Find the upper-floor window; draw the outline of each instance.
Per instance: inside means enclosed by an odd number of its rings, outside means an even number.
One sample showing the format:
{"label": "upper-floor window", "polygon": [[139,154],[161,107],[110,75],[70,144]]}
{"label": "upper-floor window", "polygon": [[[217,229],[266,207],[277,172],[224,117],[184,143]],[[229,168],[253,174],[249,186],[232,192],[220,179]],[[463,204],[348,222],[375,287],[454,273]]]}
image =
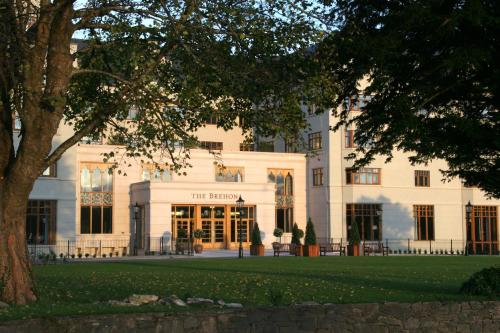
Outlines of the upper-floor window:
{"label": "upper-floor window", "polygon": [[309,150],[313,150],[322,149],[322,139],[321,132],[315,132],[313,133],[309,133],[308,136],[308,144]]}
{"label": "upper-floor window", "polygon": [[274,152],[274,142],[270,141],[260,141],[258,144],[258,151],[263,152]]}
{"label": "upper-floor window", "polygon": [[416,187],[429,187],[430,185],[430,171],[426,170],[415,170],[414,178]]}
{"label": "upper-floor window", "polygon": [[255,150],[254,143],[240,143],[239,150],[242,151],[253,151]]}
{"label": "upper-floor window", "polygon": [[163,167],[156,167],[153,165],[148,165],[150,164],[146,165],[143,165],[142,169],[142,173],[141,175],[142,181],[161,182],[170,182],[172,179],[172,173],[169,168]]}
{"label": "upper-floor window", "polygon": [[57,165],[58,164],[54,163],[46,169],[44,171],[41,176],[42,177],[56,177],[57,175]]}
{"label": "upper-floor window", "polygon": [[381,168],[362,168],[355,170],[356,169],[346,168],[346,184],[360,184],[373,185],[377,185],[381,184]]}
{"label": "upper-floor window", "polygon": [[95,145],[99,145],[103,144],[103,141],[101,136],[84,136],[80,141],[80,143],[84,144]]}
{"label": "upper-floor window", "polygon": [[371,99],[371,96],[357,95],[346,99],[345,102],[345,108],[349,111],[362,111],[362,110]]}
{"label": "upper-floor window", "polygon": [[314,115],[316,112],[316,105],[312,104],[308,104],[307,107],[308,116],[309,115]]}
{"label": "upper-floor window", "polygon": [[355,142],[355,130],[351,129],[346,129],[345,132],[345,148],[356,148],[357,146]]}
{"label": "upper-floor window", "polygon": [[112,233],[112,217],[113,195],[113,169],[105,164],[82,164],[80,174],[80,230],[81,234],[95,234]]}
{"label": "upper-floor window", "polygon": [[212,151],[217,150],[223,150],[223,142],[204,141],[200,141],[200,148]]}
{"label": "upper-floor window", "polygon": [[19,131],[21,130],[22,124],[19,114],[16,112],[13,119],[13,128],[15,131]]}
{"label": "upper-floor window", "polygon": [[313,186],[319,186],[323,185],[323,168],[314,168],[313,170],[312,168],[313,180]]}
{"label": "upper-floor window", "polygon": [[243,182],[244,180],[244,168],[242,167],[219,166],[218,166],[216,166],[215,169],[215,180],[218,182]]}
{"label": "upper-floor window", "polygon": [[216,115],[211,115],[205,123],[211,125],[217,125],[220,120],[220,117]]}
{"label": "upper-floor window", "polygon": [[282,196],[284,195],[289,196],[293,196],[293,173],[291,170],[281,169],[268,169],[268,183],[276,183],[276,196]]}

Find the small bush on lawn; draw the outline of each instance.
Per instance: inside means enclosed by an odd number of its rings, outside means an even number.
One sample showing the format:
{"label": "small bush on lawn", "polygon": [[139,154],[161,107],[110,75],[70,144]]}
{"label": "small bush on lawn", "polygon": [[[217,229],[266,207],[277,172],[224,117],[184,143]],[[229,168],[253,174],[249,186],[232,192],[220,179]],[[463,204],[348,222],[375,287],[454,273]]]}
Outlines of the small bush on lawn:
{"label": "small bush on lawn", "polygon": [[464,282],[460,290],[461,293],[471,295],[478,295],[491,296],[495,298],[500,297],[500,267],[494,267],[486,268],[480,271],[473,274],[468,280]]}

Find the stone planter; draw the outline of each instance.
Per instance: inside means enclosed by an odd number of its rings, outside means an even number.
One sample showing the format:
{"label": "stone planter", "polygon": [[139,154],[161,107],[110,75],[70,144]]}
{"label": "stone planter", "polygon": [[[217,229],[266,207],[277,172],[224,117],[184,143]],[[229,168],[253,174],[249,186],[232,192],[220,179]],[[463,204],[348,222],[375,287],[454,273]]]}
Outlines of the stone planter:
{"label": "stone planter", "polygon": [[319,245],[305,245],[301,248],[303,248],[303,255],[305,256],[312,257],[319,256]]}
{"label": "stone planter", "polygon": [[292,253],[296,256],[304,256],[304,246],[300,245],[295,245],[294,253]]}
{"label": "stone planter", "polygon": [[349,257],[350,256],[359,256],[360,254],[360,245],[358,244],[356,245],[348,245],[347,248]]}
{"label": "stone planter", "polygon": [[250,248],[250,254],[253,256],[264,256],[264,245],[251,245]]}

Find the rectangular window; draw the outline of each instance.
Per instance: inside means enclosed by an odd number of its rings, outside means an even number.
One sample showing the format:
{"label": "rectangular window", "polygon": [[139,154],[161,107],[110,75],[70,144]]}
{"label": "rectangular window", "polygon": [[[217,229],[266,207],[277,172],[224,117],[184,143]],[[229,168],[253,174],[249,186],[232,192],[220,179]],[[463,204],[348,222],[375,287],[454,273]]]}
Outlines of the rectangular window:
{"label": "rectangular window", "polygon": [[290,153],[297,153],[298,151],[297,145],[295,141],[291,140],[288,140],[284,142],[284,148],[285,152]]}
{"label": "rectangular window", "polygon": [[349,111],[357,111],[359,112],[363,110],[363,109],[371,99],[371,96],[357,95],[346,99],[345,102],[345,108]]}
{"label": "rectangular window", "polygon": [[112,216],[113,194],[113,175],[112,168],[104,164],[83,164],[80,173],[80,230],[81,234],[107,234],[112,233]]}
{"label": "rectangular window", "polygon": [[346,172],[346,184],[353,184],[376,185],[381,185],[381,168],[361,168],[357,170],[352,169],[347,167]]}
{"label": "rectangular window", "polygon": [[28,244],[55,244],[56,228],[56,201],[52,200],[29,200],[28,202],[26,220],[26,236]]}
{"label": "rectangular window", "polygon": [[313,175],[313,186],[319,186],[323,185],[323,168],[314,168],[316,169],[312,169]]}
{"label": "rectangular window", "polygon": [[58,164],[54,163],[45,170],[44,171],[41,176],[42,177],[56,177],[57,175],[57,165]]}
{"label": "rectangular window", "polygon": [[415,186],[418,187],[430,187],[430,171],[426,170],[415,170],[415,175],[414,173],[415,181]]}
{"label": "rectangular window", "polygon": [[253,143],[240,143],[239,150],[242,151],[253,151],[255,150],[254,145]]}
{"label": "rectangular window", "polygon": [[201,141],[200,142],[200,148],[212,151],[216,151],[216,150],[220,151],[223,150],[223,142],[202,141]]}
{"label": "rectangular window", "polygon": [[217,125],[220,119],[220,117],[216,115],[211,115],[207,121],[206,120],[206,124],[213,125]]}
{"label": "rectangular window", "polygon": [[215,166],[215,178],[216,182],[243,182],[244,180],[244,168],[242,167],[219,166]]}
{"label": "rectangular window", "polygon": [[345,148],[356,148],[357,146],[355,143],[354,137],[355,135],[355,130],[351,129],[346,129],[345,132]]}
{"label": "rectangular window", "polygon": [[258,145],[258,151],[263,152],[274,152],[274,143],[271,141],[260,141]]}
{"label": "rectangular window", "polygon": [[322,139],[321,132],[316,132],[308,134],[308,142],[309,150],[314,150],[321,149],[322,147]]}
{"label": "rectangular window", "polygon": [[16,131],[20,131],[22,126],[22,123],[18,113],[16,111],[13,121],[13,129]]}
{"label": "rectangular window", "polygon": [[435,240],[434,233],[434,205],[414,205],[414,214],[416,234],[416,240]]}
{"label": "rectangular window", "polygon": [[315,115],[316,111],[316,106],[313,104],[309,104],[308,103],[307,108],[308,115]]}
{"label": "rectangular window", "polygon": [[382,240],[382,204],[346,204],[346,212],[347,234],[348,240],[351,236],[351,232],[353,223],[357,223],[360,237],[363,241],[378,241]]}

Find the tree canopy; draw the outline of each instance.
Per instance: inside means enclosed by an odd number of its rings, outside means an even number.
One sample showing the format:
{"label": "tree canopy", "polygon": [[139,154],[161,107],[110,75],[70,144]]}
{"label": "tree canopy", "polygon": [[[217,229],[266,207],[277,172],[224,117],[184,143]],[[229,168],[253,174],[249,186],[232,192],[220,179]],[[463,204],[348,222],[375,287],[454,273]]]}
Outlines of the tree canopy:
{"label": "tree canopy", "polygon": [[[113,142],[122,144],[121,153],[127,157],[157,159],[177,171],[188,163],[189,148],[196,144],[195,131],[211,117],[216,117],[218,125],[227,130],[239,122],[243,129],[255,131],[258,135],[292,134],[307,124],[299,107],[304,99],[320,99],[313,83],[321,76],[320,63],[307,51],[310,45],[318,42],[321,37],[315,17],[321,9],[320,4],[312,1],[262,0],[239,1],[231,0],[195,1],[160,0],[24,1],[11,0],[0,3],[0,230],[0,299],[20,304],[37,299],[27,257],[24,225],[28,197],[38,176],[67,150],[86,136],[109,136]],[[74,127],[75,134],[56,146],[51,145],[62,121]],[[74,36],[83,38],[74,54],[70,51]],[[21,132],[12,130],[15,118],[21,122]],[[109,162],[118,162],[113,151],[106,156]]]}
{"label": "tree canopy", "polygon": [[[356,159],[356,166],[366,165],[377,155],[385,155],[390,161],[394,148],[411,153],[411,163],[425,163],[435,159],[444,159],[450,167],[442,172],[446,178],[459,177],[467,184],[478,186],[491,196],[500,197],[500,79],[500,3],[495,0],[418,0],[378,1],[360,0],[334,0],[334,9],[326,16],[336,28],[317,48],[328,70],[340,86],[336,104],[341,106],[350,96],[365,95],[372,97],[357,117],[346,108],[334,112],[341,118],[336,127],[353,124],[356,129],[355,139],[360,147],[351,157]],[[359,84],[363,79],[369,82],[363,92]]]}

